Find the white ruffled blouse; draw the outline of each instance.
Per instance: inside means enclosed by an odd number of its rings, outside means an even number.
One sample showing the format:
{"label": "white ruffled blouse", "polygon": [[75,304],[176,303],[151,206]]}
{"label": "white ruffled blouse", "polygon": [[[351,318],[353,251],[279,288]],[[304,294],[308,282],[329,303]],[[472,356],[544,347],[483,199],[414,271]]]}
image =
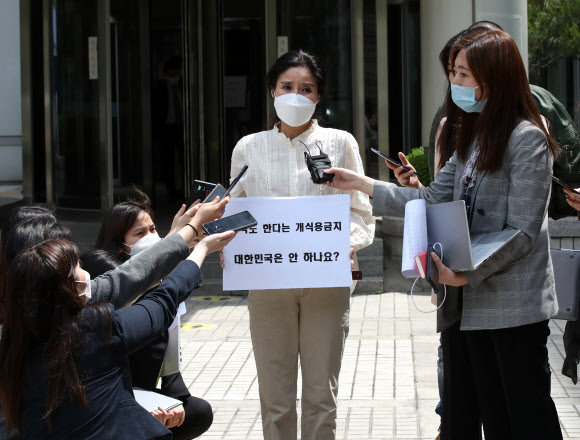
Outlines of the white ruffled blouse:
{"label": "white ruffled blouse", "polygon": [[306,149],[301,141],[309,148],[312,155],[319,155],[317,141],[321,142],[323,152],[328,155],[333,166],[350,169],[364,175],[364,171],[357,142],[350,133],[340,130],[320,127],[315,119],[312,126],[306,131],[291,141],[286,135],[280,132],[277,126],[270,130],[249,135],[241,139],[233,150],[230,183],[246,164],[250,167],[231,192],[231,197],[289,197],[319,195],[351,194],[351,215],[350,238],[351,246],[357,251],[371,244],[374,236],[375,223],[368,195],[358,191],[344,191],[313,183],[306,165],[304,155]]}

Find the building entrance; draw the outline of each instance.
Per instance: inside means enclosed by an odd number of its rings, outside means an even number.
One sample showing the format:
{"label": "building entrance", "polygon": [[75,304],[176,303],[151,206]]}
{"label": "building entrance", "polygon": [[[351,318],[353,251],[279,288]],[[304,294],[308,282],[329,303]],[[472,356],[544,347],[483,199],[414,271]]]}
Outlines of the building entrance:
{"label": "building entrance", "polygon": [[[30,46],[24,51],[23,102],[31,108],[23,124],[31,139],[26,142],[24,164],[28,177],[23,184],[29,200],[54,202],[58,208],[105,211],[134,185],[148,193],[156,206],[179,203],[187,199],[190,184],[197,179],[228,185],[232,149],[243,136],[266,129],[268,121],[274,116],[272,101],[266,89],[265,76],[270,65],[285,51],[300,48],[318,55],[328,67],[326,94],[316,108],[320,124],[351,132],[360,143],[361,155],[366,164],[367,139],[377,144],[377,123],[376,97],[366,98],[365,90],[376,96],[378,78],[376,57],[363,57],[367,44],[377,55],[384,52],[386,39],[363,38],[367,28],[386,28],[386,9],[377,15],[371,0],[364,2],[369,5],[368,21],[361,3],[350,0],[322,0],[315,5],[305,0],[214,0],[45,0],[41,2],[23,0],[22,29],[30,29]],[[386,94],[381,98],[385,107]]]}

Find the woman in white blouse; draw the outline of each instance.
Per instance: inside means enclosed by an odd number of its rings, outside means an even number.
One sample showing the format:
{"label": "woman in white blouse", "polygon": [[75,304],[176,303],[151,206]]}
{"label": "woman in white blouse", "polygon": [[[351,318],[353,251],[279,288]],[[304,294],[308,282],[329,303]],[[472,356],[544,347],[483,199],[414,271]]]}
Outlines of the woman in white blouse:
{"label": "woman in white blouse", "polygon": [[[298,361],[299,354],[302,371],[302,408],[301,439],[335,439],[336,403],[342,354],[349,327],[350,288],[283,289],[249,291],[250,326],[259,383],[263,431],[265,440],[291,440],[297,438],[297,421],[296,404]],[[287,53],[278,59],[267,74],[268,87],[278,116],[269,130],[247,136],[240,140],[233,151],[231,176],[237,176],[244,165],[249,165],[248,170],[232,192],[232,197],[286,197],[324,195],[347,193],[351,195],[351,220],[350,231],[351,253],[371,244],[374,234],[374,219],[368,197],[361,192],[336,190],[323,185],[313,185],[303,157],[307,147],[314,154],[318,154],[317,142],[335,166],[348,168],[358,173],[364,173],[357,143],[352,135],[344,131],[320,127],[316,119],[311,119],[317,104],[323,96],[326,82],[325,70],[316,58],[300,50]]]}

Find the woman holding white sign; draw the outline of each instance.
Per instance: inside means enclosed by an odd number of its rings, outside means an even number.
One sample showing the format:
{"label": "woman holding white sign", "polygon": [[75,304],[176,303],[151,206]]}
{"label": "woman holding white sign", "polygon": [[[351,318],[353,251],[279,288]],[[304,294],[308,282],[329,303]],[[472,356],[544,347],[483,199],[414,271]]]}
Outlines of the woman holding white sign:
{"label": "woman holding white sign", "polygon": [[[342,354],[349,327],[350,288],[329,288],[254,290],[249,293],[250,326],[259,382],[263,431],[265,440],[291,440],[297,438],[297,421],[296,404],[298,360],[299,355],[302,369],[302,408],[301,439],[334,439],[336,426],[336,403]],[[350,232],[351,254],[371,244],[374,234],[374,219],[368,196],[357,191],[347,191],[313,185],[303,155],[309,150],[318,155],[318,144],[333,164],[349,169],[357,173],[364,173],[357,143],[352,135],[344,131],[320,127],[316,119],[312,119],[317,104],[324,95],[326,80],[325,70],[315,57],[300,50],[286,53],[274,63],[267,75],[268,88],[278,116],[269,130],[247,136],[240,140],[233,151],[231,176],[236,177],[245,164],[250,167],[231,193],[231,197],[287,197],[351,194],[351,217]]]}

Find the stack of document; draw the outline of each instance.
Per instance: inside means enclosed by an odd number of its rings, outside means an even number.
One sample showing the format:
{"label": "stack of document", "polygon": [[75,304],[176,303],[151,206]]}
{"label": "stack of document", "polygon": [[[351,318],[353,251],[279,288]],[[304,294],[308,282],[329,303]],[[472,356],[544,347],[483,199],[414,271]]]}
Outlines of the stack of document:
{"label": "stack of document", "polygon": [[494,255],[522,231],[507,228],[502,231],[490,233],[470,235],[465,204],[463,200],[426,206],[424,199],[417,199],[406,203],[403,241],[402,264],[402,275],[408,278],[415,278],[421,276],[416,264],[415,257],[426,251],[429,245],[440,243],[443,257],[442,261],[450,269],[457,272],[474,270]]}

